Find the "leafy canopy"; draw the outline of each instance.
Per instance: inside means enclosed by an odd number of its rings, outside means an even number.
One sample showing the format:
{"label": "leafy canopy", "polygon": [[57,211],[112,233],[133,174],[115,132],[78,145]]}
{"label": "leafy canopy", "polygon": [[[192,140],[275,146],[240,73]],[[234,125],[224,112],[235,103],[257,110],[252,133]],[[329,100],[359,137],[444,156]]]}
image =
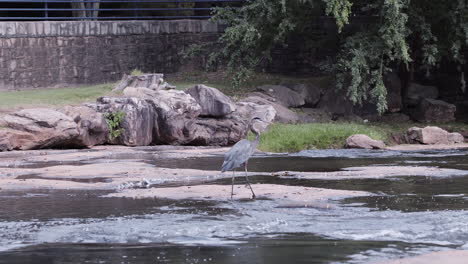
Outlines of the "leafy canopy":
{"label": "leafy canopy", "polygon": [[[223,61],[227,61],[227,68],[232,71],[235,83],[239,84],[251,75],[254,70],[271,59],[271,51],[275,46],[287,44],[288,37],[300,34],[306,38],[310,35],[307,30],[314,18],[326,15],[335,18],[337,30],[344,40],[339,53],[333,61],[332,68],[336,74],[337,88],[346,88],[350,99],[355,103],[359,104],[367,100],[375,103],[379,112],[383,113],[386,109],[386,88],[382,77],[394,68],[402,65],[406,67],[411,64],[419,70],[424,70],[428,75],[443,59],[463,65],[466,61],[465,54],[468,44],[468,8],[466,0],[343,0],[249,0],[241,8],[217,8],[213,20],[227,24],[227,28],[219,40],[220,51],[213,52],[209,62],[213,64]],[[370,21],[364,28],[347,30],[346,26],[354,16],[365,16]]]}

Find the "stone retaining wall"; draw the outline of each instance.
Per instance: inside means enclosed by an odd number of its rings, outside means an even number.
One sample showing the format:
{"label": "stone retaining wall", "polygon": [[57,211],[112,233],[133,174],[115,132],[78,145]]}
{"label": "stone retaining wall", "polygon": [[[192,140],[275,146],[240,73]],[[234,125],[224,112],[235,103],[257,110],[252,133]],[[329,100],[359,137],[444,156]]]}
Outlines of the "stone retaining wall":
{"label": "stone retaining wall", "polygon": [[208,42],[216,39],[223,28],[216,24],[201,20],[173,20],[169,21],[51,21],[29,22],[0,22],[0,90],[23,89],[30,89],[40,87],[46,87],[100,83],[119,80],[125,74],[136,68],[146,72],[158,72],[169,73],[178,71],[187,64],[182,55],[190,44]]}

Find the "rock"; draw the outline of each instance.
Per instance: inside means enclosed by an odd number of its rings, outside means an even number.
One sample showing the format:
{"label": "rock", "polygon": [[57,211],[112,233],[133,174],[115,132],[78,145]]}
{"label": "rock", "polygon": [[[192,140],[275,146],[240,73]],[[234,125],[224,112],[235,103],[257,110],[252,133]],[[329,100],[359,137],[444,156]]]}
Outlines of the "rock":
{"label": "rock", "polygon": [[317,108],[327,111],[334,115],[343,116],[353,113],[353,106],[352,102],[347,99],[346,96],[345,91],[338,91],[335,89],[327,89],[321,99],[317,106]]}
{"label": "rock", "polygon": [[[51,109],[41,108],[35,108],[33,109],[26,109],[10,114],[5,115],[3,118],[5,125],[9,128],[21,132],[15,133],[10,130],[8,131],[9,138],[17,138],[16,142],[22,142],[23,145],[14,147],[22,150],[31,149],[35,149],[57,147],[71,146],[75,144],[75,140],[79,135],[77,124],[68,116],[60,112]],[[25,138],[31,139],[31,142],[26,143]],[[31,136],[24,133],[29,133],[33,135]]]}
{"label": "rock", "polygon": [[104,144],[107,140],[108,135],[109,131],[106,121],[103,115],[97,112],[90,107],[84,106],[66,106],[60,110],[63,113],[72,118],[77,125],[79,133],[75,144],[81,146],[90,147],[96,145]]}
{"label": "rock", "polygon": [[276,116],[276,111],[273,106],[269,105],[260,105],[255,103],[245,102],[240,102],[236,105],[237,111],[233,114],[237,114],[241,116],[245,121],[251,120],[255,117],[259,117],[262,121],[272,123]]}
{"label": "rock", "polygon": [[445,102],[440,100],[429,99],[425,98],[420,101],[416,110],[412,111],[411,114],[412,118],[420,122],[450,122],[455,120],[456,106]]}
{"label": "rock", "polygon": [[35,147],[35,143],[38,139],[34,134],[27,132],[6,128],[2,128],[0,131],[0,151],[18,150],[27,149],[31,149]]}
{"label": "rock", "polygon": [[114,113],[120,111],[126,114],[125,115],[120,125],[122,130],[120,135],[113,139],[109,139],[109,143],[114,144],[119,144],[129,146],[145,146],[151,144],[153,141],[153,129],[157,119],[157,115],[152,105],[145,100],[133,97],[129,98],[100,97],[102,98],[98,98],[96,107],[98,112],[103,113]]}
{"label": "rock", "polygon": [[395,113],[401,111],[403,107],[402,101],[401,90],[401,81],[398,75],[397,74],[392,72],[393,73],[386,74],[384,77],[384,84],[387,90],[387,102],[388,112],[393,113]]}
{"label": "rock", "polygon": [[200,84],[186,90],[185,92],[191,95],[201,107],[201,111],[200,115],[210,117],[223,117],[235,111],[236,107],[232,100],[217,89]]}
{"label": "rock", "polygon": [[320,87],[314,85],[308,84],[282,84],[286,87],[294,91],[303,97],[305,102],[304,106],[307,107],[316,107],[321,98],[324,93],[324,89]]}
{"label": "rock", "polygon": [[256,95],[252,95],[248,97],[243,99],[242,102],[248,102],[257,104],[262,105],[268,105],[272,106],[275,110],[276,111],[276,115],[274,120],[275,122],[284,123],[296,123],[300,121],[300,119],[299,115],[295,112],[294,112],[280,104],[275,103],[265,98],[265,95],[261,97]]}
{"label": "rock", "polygon": [[287,87],[279,85],[264,85],[257,88],[259,90],[274,98],[278,101],[278,103],[286,107],[299,107],[304,105],[305,103],[304,96],[292,90]]}
{"label": "rock", "polygon": [[118,91],[123,90],[128,87],[147,88],[153,90],[159,90],[164,89],[169,85],[163,80],[164,74],[157,74],[155,73],[153,74],[130,75],[125,74],[120,82],[114,87],[113,91]]}
{"label": "rock", "polygon": [[414,127],[408,129],[407,133],[408,137],[411,142],[411,143],[432,144],[447,144],[449,143],[448,136],[448,132],[438,127],[432,126],[428,126],[424,128]]}
{"label": "rock", "polygon": [[455,133],[448,133],[448,135],[447,135],[449,143],[454,144],[459,143],[463,143],[464,141],[464,136],[462,134],[454,132]]}
{"label": "rock", "polygon": [[374,140],[369,137],[369,136],[362,134],[354,134],[356,135],[349,136],[346,140],[346,147],[349,148],[371,149],[381,149],[385,148],[385,144],[382,141],[378,140]]}
{"label": "rock", "polygon": [[189,122],[187,126],[189,133],[189,140],[185,143],[192,145],[209,145],[226,146],[234,144],[245,137],[248,131],[248,122],[238,118],[225,118],[221,119],[207,118],[199,118],[190,122]]}
{"label": "rock", "polygon": [[327,111],[322,109],[312,108],[301,108],[299,112],[298,113],[300,118],[300,122],[303,123],[313,123],[328,122],[332,120],[332,114]]}
{"label": "rock", "polygon": [[406,104],[409,106],[414,106],[418,104],[421,100],[425,98],[428,99],[434,99],[438,98],[439,94],[438,88],[434,86],[427,86],[419,84],[414,83],[410,83],[407,90],[406,99]]}

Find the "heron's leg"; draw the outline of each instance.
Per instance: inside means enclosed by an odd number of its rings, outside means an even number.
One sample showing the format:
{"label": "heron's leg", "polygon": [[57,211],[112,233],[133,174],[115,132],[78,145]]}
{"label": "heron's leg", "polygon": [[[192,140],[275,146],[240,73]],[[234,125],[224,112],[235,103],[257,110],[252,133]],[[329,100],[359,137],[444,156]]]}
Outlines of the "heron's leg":
{"label": "heron's leg", "polygon": [[231,196],[231,201],[233,198],[233,191],[235,179],[235,172],[233,168],[232,173],[233,171],[232,177],[232,181]]}
{"label": "heron's leg", "polygon": [[245,175],[247,183],[251,190],[252,194],[252,199],[255,199],[256,196],[251,186],[248,178],[247,167],[247,162],[244,163],[245,171]]}

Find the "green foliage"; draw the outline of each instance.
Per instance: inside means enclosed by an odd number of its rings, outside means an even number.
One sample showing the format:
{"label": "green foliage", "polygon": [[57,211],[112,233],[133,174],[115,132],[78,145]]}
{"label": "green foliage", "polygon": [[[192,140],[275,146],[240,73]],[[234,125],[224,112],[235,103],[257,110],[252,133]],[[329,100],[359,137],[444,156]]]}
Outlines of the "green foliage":
{"label": "green foliage", "polygon": [[138,76],[143,74],[143,72],[139,69],[133,69],[130,73],[131,76]]}
{"label": "green foliage", "polygon": [[124,119],[126,115],[126,113],[122,111],[117,111],[113,112],[109,112],[104,114],[105,119],[108,127],[109,129],[109,134],[108,136],[110,140],[112,140],[120,136],[121,134],[124,130],[125,129],[121,128],[121,124]]}
{"label": "green foliage", "polygon": [[[326,14],[334,18],[343,40],[340,53],[332,60],[332,67],[328,67],[336,74],[336,88],[347,89],[349,98],[357,105],[366,101],[375,103],[380,114],[387,110],[386,99],[387,92],[383,79],[388,72],[401,66],[409,70],[424,71],[428,75],[439,66],[440,61],[451,61],[461,65],[466,63],[466,50],[468,46],[468,3],[464,0],[442,0],[438,1],[416,0],[304,0],[289,1],[265,0],[250,0],[240,9],[220,8],[216,10],[214,20],[224,22],[228,27],[219,40],[220,50],[212,54],[210,61],[218,65],[222,60],[227,61],[227,68],[232,71],[233,81],[238,85],[247,79],[253,72],[271,59],[271,52],[274,47],[287,44],[291,36],[300,36],[305,44],[315,36],[307,30],[313,26],[314,18]],[[360,27],[346,27],[354,15],[365,16],[370,20]]]}

